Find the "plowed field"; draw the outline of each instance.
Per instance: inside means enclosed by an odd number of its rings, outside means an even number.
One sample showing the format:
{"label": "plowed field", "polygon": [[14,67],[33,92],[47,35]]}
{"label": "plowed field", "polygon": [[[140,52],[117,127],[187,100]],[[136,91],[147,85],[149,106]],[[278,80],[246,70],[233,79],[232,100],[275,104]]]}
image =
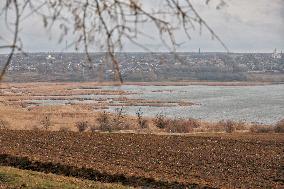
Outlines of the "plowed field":
{"label": "plowed field", "polygon": [[238,134],[230,135],[186,136],[123,134],[105,134],[62,132],[22,131],[4,131],[0,130],[0,165],[5,165],[45,172],[49,172],[107,182],[120,182],[126,185],[137,186],[146,186],[160,188],[200,188],[204,187],[213,188],[284,188],[284,135],[269,134],[263,135],[245,135]]}

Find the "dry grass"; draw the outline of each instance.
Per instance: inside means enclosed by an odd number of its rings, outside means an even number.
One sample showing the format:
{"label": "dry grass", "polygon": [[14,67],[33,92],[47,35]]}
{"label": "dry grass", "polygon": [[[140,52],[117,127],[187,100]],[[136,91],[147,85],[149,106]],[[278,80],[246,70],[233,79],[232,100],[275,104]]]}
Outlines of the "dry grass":
{"label": "dry grass", "polygon": [[[149,130],[153,133],[183,133],[214,132],[225,132],[229,133],[234,132],[252,132],[256,133],[279,132],[283,132],[283,120],[279,122],[274,126],[270,125],[259,125],[240,122],[236,122],[227,120],[216,122],[210,122],[192,119],[170,119],[164,116],[153,118],[143,117],[143,115],[138,119],[134,116],[129,116],[116,113],[107,113],[104,119],[102,113],[93,111],[93,108],[89,105],[70,105],[48,106],[40,106],[29,109],[15,106],[7,106],[0,103],[0,126],[2,129],[25,130],[44,129],[53,131],[62,130],[78,131],[76,123],[88,122],[88,130],[97,131],[115,131],[113,132],[129,130],[135,132],[142,128],[143,129]],[[149,126],[141,128],[141,120],[145,120]],[[106,126],[102,129],[103,124],[108,126]]]}
{"label": "dry grass", "polygon": [[0,119],[0,130],[5,130],[10,128],[10,126],[8,122],[2,119]]}
{"label": "dry grass", "polygon": [[43,118],[47,116],[49,117],[50,130],[59,130],[60,127],[68,127],[72,130],[75,130],[74,123],[84,120],[86,121],[95,122],[95,117],[97,113],[93,112],[91,108],[87,106],[83,105],[81,106],[77,105],[61,106],[51,106],[37,107],[30,109],[23,108],[19,107],[11,106],[0,105],[0,118],[5,119],[9,124],[11,129],[21,130],[22,129],[32,129],[36,126],[42,125]]}
{"label": "dry grass", "polygon": [[[128,98],[127,95],[134,94],[136,93],[132,92],[126,91],[115,89],[117,90],[106,90],[104,89],[96,83],[28,83],[20,84],[16,83],[8,84],[10,83],[5,83],[0,86],[1,87],[0,102],[4,103],[7,105],[18,106],[24,108],[40,105],[40,102],[36,102],[33,100],[42,100],[59,101],[61,104],[60,100],[73,100],[69,103],[77,104],[81,104],[88,100],[88,104],[92,105],[95,109],[106,109],[111,106],[153,106],[157,107],[190,106],[194,104],[186,101],[167,101],[157,100],[135,99]],[[106,98],[96,99],[92,99],[94,95],[106,95]],[[84,98],[77,95],[92,95]],[[118,97],[108,97],[108,95],[115,95]],[[108,85],[111,83],[101,85]]]}

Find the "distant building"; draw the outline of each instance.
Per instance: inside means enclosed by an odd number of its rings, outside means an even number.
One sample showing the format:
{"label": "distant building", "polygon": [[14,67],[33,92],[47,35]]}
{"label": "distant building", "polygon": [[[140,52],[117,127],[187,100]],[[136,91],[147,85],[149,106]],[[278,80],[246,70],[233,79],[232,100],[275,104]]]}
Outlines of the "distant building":
{"label": "distant building", "polygon": [[55,57],[54,57],[50,54],[49,53],[47,57],[46,55],[46,60],[53,62],[51,61],[55,60]]}
{"label": "distant building", "polygon": [[277,49],[275,48],[273,53],[272,56],[273,59],[281,59],[282,57],[282,53],[277,53]]}

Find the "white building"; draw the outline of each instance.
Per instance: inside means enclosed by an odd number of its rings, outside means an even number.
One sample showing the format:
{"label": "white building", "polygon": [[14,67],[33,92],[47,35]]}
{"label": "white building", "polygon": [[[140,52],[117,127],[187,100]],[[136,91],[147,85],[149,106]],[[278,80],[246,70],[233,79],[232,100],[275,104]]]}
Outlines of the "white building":
{"label": "white building", "polygon": [[272,58],[275,59],[281,59],[282,57],[282,51],[281,53],[277,53],[277,49],[274,49],[274,51],[272,55]]}

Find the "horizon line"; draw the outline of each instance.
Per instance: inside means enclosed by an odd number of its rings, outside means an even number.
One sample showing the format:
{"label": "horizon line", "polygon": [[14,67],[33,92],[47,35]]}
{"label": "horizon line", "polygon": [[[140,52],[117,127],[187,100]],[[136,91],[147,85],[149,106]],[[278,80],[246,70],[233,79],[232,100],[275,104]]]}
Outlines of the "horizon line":
{"label": "horizon line", "polygon": [[[192,53],[199,54],[210,53],[214,53],[233,54],[271,54],[275,53],[273,51],[269,52],[235,52],[217,51],[200,51],[202,52],[194,51],[178,51],[174,52],[168,51],[155,51],[151,52],[141,51],[121,51],[117,52],[113,52],[116,53],[146,53],[144,54],[165,53],[171,54],[178,53]],[[71,53],[78,54],[82,54],[87,53],[83,51],[77,52],[79,51],[69,51],[65,52],[57,51],[33,51],[27,52],[29,51],[25,51],[23,52],[17,52],[13,54],[27,54],[46,53],[57,53],[55,54],[63,53],[67,53],[65,54]],[[94,52],[87,52],[92,54],[103,53],[109,53],[106,51],[98,51]],[[1,53],[0,51],[0,55],[7,55],[11,53]],[[283,53],[283,51],[281,51],[277,53]]]}

